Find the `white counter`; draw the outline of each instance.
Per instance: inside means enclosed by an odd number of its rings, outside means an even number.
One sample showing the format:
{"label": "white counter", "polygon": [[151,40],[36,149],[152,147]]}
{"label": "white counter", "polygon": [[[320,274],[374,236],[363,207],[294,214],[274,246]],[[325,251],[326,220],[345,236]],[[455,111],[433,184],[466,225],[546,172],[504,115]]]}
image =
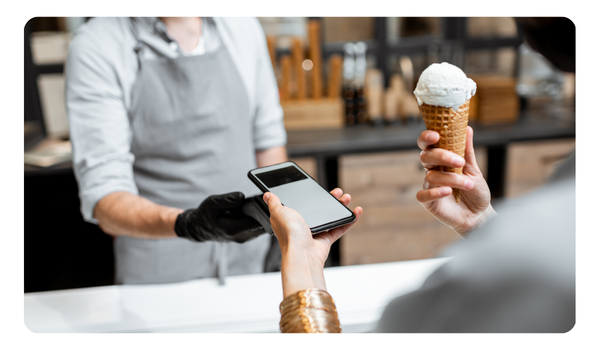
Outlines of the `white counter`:
{"label": "white counter", "polygon": [[[30,330],[36,332],[232,332],[240,333],[259,332],[278,332],[280,315],[278,307],[282,299],[281,280],[280,273],[263,274],[227,277],[225,285],[219,286],[216,279],[206,279],[170,284],[110,286],[24,294],[25,323]],[[407,293],[420,287],[426,277],[450,258],[439,258],[401,262],[327,268],[325,274],[329,292],[335,300],[343,332],[363,332],[374,328],[386,304],[398,295]]]}

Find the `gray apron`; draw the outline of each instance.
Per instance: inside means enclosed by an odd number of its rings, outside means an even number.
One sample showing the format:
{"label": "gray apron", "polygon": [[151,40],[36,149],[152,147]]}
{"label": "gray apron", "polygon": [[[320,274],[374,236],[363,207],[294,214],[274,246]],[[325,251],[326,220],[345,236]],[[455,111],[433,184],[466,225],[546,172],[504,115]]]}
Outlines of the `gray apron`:
{"label": "gray apron", "polygon": [[[224,44],[215,51],[196,56],[184,56],[173,59],[165,57],[144,60],[142,51],[150,48],[138,40],[136,50],[140,66],[138,76],[132,90],[129,115],[132,132],[131,151],[135,157],[133,167],[135,181],[141,196],[159,204],[183,209],[196,208],[208,195],[239,191],[249,195],[259,192],[247,177],[247,172],[256,167],[255,150],[253,144],[253,122],[249,111],[247,95],[241,78]],[[179,238],[152,240],[119,236],[115,241],[116,283],[123,284],[175,282],[207,277],[219,277],[221,282],[225,275],[261,273],[270,240],[269,235],[262,235],[243,244],[211,242],[198,243]],[[134,28],[134,37],[139,37]]]}

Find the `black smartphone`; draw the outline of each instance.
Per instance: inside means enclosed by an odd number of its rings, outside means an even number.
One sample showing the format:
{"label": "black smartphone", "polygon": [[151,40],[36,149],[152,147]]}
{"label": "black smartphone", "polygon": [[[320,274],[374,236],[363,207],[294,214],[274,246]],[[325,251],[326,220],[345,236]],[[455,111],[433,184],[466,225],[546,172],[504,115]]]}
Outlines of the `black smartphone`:
{"label": "black smartphone", "polygon": [[248,172],[248,177],[263,193],[271,192],[278,196],[283,204],[297,211],[304,219],[314,234],[332,229],[353,222],[356,218],[353,212],[327,191],[317,182],[294,162],[288,161],[286,162],[255,169]]}

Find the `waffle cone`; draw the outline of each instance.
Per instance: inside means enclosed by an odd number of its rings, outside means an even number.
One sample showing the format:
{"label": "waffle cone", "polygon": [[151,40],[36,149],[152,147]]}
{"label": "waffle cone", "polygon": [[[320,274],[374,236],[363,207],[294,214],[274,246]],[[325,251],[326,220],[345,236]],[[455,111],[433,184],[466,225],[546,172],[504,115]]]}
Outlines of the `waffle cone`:
{"label": "waffle cone", "polygon": [[[432,147],[445,149],[464,157],[465,152],[467,129],[469,113],[470,100],[467,100],[455,113],[451,108],[429,105],[424,103],[419,107],[427,129],[435,131],[439,133],[441,139]],[[435,169],[453,173],[462,174],[462,168],[457,168],[444,166],[440,166]],[[460,189],[453,188],[453,194],[457,203],[460,203]]]}

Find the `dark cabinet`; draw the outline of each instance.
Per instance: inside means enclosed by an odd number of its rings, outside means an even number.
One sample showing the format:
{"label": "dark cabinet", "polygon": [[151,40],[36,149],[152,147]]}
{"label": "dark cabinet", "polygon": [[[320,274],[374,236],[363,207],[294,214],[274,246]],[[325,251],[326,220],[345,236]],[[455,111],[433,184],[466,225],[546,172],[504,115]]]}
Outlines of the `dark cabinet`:
{"label": "dark cabinet", "polygon": [[66,169],[25,171],[24,186],[24,293],[32,292],[97,286],[114,284],[114,272],[113,238],[105,233],[96,225],[84,221],[79,210],[80,205],[77,184],[71,168]]}

